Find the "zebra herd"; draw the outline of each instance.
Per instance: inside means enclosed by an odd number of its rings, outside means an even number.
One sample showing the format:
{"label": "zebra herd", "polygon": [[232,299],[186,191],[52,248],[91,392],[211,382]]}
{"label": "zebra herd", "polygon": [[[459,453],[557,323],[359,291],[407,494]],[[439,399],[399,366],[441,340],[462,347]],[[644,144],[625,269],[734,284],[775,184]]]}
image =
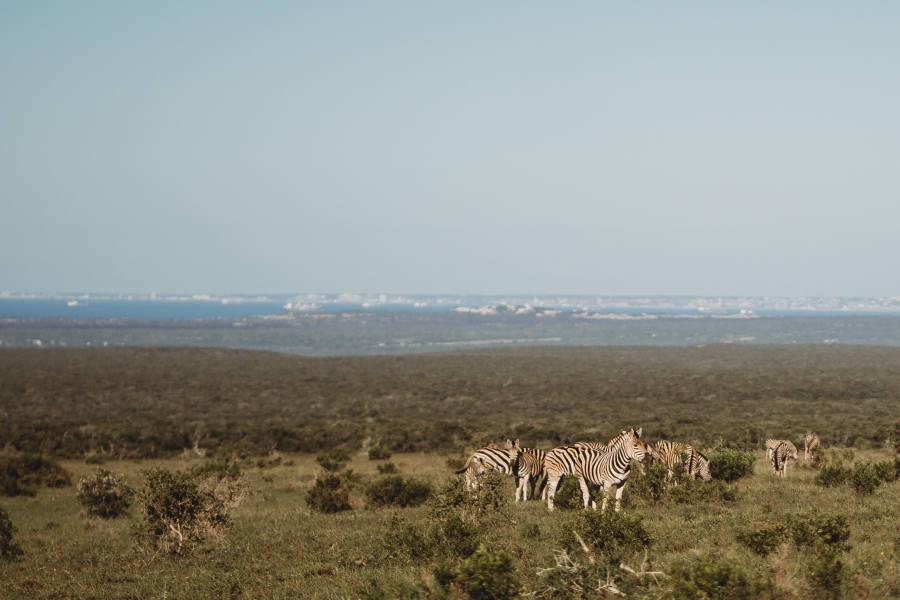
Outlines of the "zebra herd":
{"label": "zebra herd", "polygon": [[[589,484],[601,487],[602,496],[601,511],[606,509],[610,491],[615,488],[615,510],[619,512],[624,488],[630,473],[632,460],[644,464],[655,462],[666,464],[671,478],[675,464],[682,464],[686,473],[693,479],[699,475],[706,483],[712,480],[709,460],[689,444],[662,440],[646,446],[641,440],[642,428],[623,431],[606,444],[598,442],[579,442],[546,452],[538,448],[522,448],[517,440],[507,440],[505,448],[492,444],[474,452],[457,474],[465,473],[469,490],[478,488],[478,476],[487,471],[496,471],[515,478],[515,502],[527,501],[530,488],[538,489],[543,482],[543,499],[547,501],[548,510],[554,511],[553,501],[561,479],[567,475],[573,475],[578,479],[584,507],[591,506],[596,509],[596,500],[591,501]],[[798,449],[788,440],[767,439],[765,447],[775,475],[785,478],[787,460],[798,460]],[[809,459],[813,449],[819,445],[819,438],[810,432],[805,438],[805,458]]]}

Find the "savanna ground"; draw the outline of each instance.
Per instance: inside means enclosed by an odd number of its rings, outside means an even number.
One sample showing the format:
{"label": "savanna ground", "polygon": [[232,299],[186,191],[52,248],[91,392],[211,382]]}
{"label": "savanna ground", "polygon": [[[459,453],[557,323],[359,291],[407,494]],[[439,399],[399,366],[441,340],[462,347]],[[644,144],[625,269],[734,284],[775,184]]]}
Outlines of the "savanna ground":
{"label": "savanna ground", "polygon": [[[39,489],[36,496],[0,499],[16,527],[24,553],[19,561],[0,563],[0,596],[11,598],[357,598],[379,584],[387,594],[431,580],[435,561],[399,552],[386,541],[399,522],[427,529],[430,507],[395,509],[367,506],[362,489],[383,477],[359,450],[368,443],[389,447],[400,472],[440,484],[452,473],[446,462],[481,444],[511,436],[544,448],[578,439],[607,439],[624,427],[643,426],[647,442],[663,436],[704,445],[719,439],[759,447],[768,435],[797,440],[809,428],[820,434],[826,446],[853,446],[856,460],[893,459],[893,428],[900,414],[900,349],[879,347],[795,346],[762,347],[713,346],[704,348],[529,348],[410,356],[318,359],[229,350],[175,349],[0,350],[0,444],[57,455],[76,480],[95,471],[100,460],[140,489],[143,470],[155,465],[179,470],[210,459],[188,458],[195,444],[213,454],[239,456],[251,494],[232,516],[232,529],[186,556],[170,557],[137,544],[131,531],[141,523],[136,505],[126,517],[108,521],[90,517],[75,502],[75,488]],[[767,593],[801,597],[822,592],[810,577],[810,556],[786,542],[763,558],[737,542],[737,534],[803,514],[846,515],[850,528],[849,551],[841,553],[840,584],[826,593],[859,598],[900,597],[900,483],[885,483],[868,497],[845,485],[829,488],[813,485],[814,471],[791,463],[787,480],[776,480],[759,448],[753,474],[736,482],[737,500],[644,506],[632,500],[624,512],[641,515],[653,539],[646,568],[670,575],[686,562],[708,555],[717,563],[740,565],[747,578],[774,583]],[[508,517],[493,519],[483,537],[487,548],[509,552],[524,591],[542,590],[538,569],[554,565],[554,552],[574,511],[550,513],[537,501],[507,509]],[[311,512],[304,497],[321,471],[312,452],[346,445],[356,452],[348,467],[361,477],[351,494],[351,510],[330,515]],[[633,596],[668,597],[673,583],[660,575],[660,582],[632,592]],[[264,458],[273,447],[284,454],[278,465]],[[644,557],[640,552],[627,560],[637,570]],[[512,482],[505,481],[505,497],[512,499]]]}

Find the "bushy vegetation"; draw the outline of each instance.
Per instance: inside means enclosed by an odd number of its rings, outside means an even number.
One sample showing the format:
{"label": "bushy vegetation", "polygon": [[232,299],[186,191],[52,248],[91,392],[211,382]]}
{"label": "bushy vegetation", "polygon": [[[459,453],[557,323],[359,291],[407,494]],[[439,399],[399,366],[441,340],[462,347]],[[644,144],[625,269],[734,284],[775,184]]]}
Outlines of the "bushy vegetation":
{"label": "bushy vegetation", "polygon": [[371,460],[384,460],[389,459],[392,455],[391,451],[387,448],[383,446],[374,446],[368,450],[368,455]]}
{"label": "bushy vegetation", "polygon": [[0,560],[12,560],[22,556],[22,550],[19,544],[13,541],[13,537],[15,532],[15,528],[6,510],[0,506]]}
{"label": "bushy vegetation", "polygon": [[382,464],[377,465],[376,467],[379,473],[385,475],[396,474],[398,471],[395,464],[391,462],[387,462]]}
{"label": "bushy vegetation", "polygon": [[816,455],[816,459],[812,465],[817,471],[814,481],[817,485],[824,487],[836,487],[847,484],[859,494],[864,496],[873,494],[878,487],[885,483],[897,481],[898,477],[898,467],[900,467],[900,459],[875,461],[861,461],[846,466],[844,460],[852,461],[854,457],[852,451],[838,452],[832,449],[827,455],[823,452]]}
{"label": "bushy vegetation", "polygon": [[171,554],[184,554],[192,551],[207,538],[223,536],[230,524],[229,513],[239,505],[244,497],[244,490],[240,483],[230,477],[203,477],[189,471],[170,471],[155,467],[142,472],[146,480],[146,488],[139,492],[143,520],[137,532],[139,538],[161,551]]}
{"label": "bushy vegetation", "polygon": [[72,486],[71,475],[54,460],[46,456],[21,453],[13,456],[0,456],[0,496],[34,496],[37,488],[41,486],[56,488]]}
{"label": "bushy vegetation", "polygon": [[129,506],[135,491],[124,481],[124,476],[104,469],[99,469],[95,474],[81,478],[78,485],[76,499],[86,510],[89,515],[105,518],[113,518],[123,515]]}
{"label": "bushy vegetation", "polygon": [[672,574],[673,584],[670,597],[677,600],[753,600],[780,597],[771,577],[748,572],[744,566],[736,561],[705,554],[695,559],[677,564]]}
{"label": "bushy vegetation", "polygon": [[306,494],[306,504],[313,510],[320,513],[329,514],[351,510],[350,497],[351,484],[347,479],[336,474],[328,473],[318,478]]}
{"label": "bushy vegetation", "polygon": [[691,479],[685,471],[683,464],[674,464],[671,477],[667,465],[660,463],[652,463],[641,468],[633,469],[628,481],[624,495],[625,504],[632,507],[647,506],[663,503],[690,504],[698,504],[710,502],[734,502],[738,496],[735,486],[719,480],[705,482],[699,477]]}
{"label": "bushy vegetation", "polygon": [[653,538],[646,527],[640,514],[630,514],[609,509],[605,511],[593,510],[583,510],[562,525],[558,545],[567,551],[572,552],[587,546],[595,555],[599,555],[610,566],[617,567],[620,563],[649,548],[653,542]]}
{"label": "bushy vegetation", "polygon": [[[643,425],[645,437],[699,441],[701,447],[721,437],[760,449],[766,437],[795,437],[810,427],[829,445],[839,444],[864,448],[881,447],[892,434],[896,415],[886,408],[900,401],[900,348],[711,346],[704,348],[594,347],[570,348],[513,348],[395,357],[347,357],[313,358],[209,348],[142,348],[1,350],[4,368],[0,370],[0,410],[5,418],[0,446],[10,442],[23,451],[73,458],[93,456],[132,458],[177,456],[196,444],[214,454],[223,447],[262,457],[275,447],[282,452],[322,452],[339,446],[359,450],[366,439],[379,440],[375,451],[408,452],[439,449],[454,452],[488,439],[520,438],[525,446],[551,447],[583,439],[610,439],[625,424]],[[766,423],[783,423],[787,430],[762,427],[755,410],[766,401]],[[858,410],[846,413],[848,402]]]}
{"label": "bushy vegetation", "polygon": [[383,477],[368,485],[365,490],[366,499],[372,506],[394,506],[403,508],[419,506],[429,499],[433,490],[430,483],[414,477],[406,477],[395,474]]}
{"label": "bushy vegetation", "polygon": [[723,448],[713,453],[709,456],[711,476],[715,479],[727,482],[733,482],[752,474],[755,461],[754,453],[731,448]]}

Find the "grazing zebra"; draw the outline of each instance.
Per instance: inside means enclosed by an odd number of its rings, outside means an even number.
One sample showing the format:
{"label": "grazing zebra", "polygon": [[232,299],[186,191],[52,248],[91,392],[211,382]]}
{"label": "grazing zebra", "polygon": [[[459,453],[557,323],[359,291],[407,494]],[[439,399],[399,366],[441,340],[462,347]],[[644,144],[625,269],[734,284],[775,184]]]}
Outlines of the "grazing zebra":
{"label": "grazing zebra", "polygon": [[606,444],[599,442],[590,442],[580,441],[573,444],[574,447],[583,448],[589,448],[597,450],[605,450]]}
{"label": "grazing zebra", "polygon": [[805,447],[805,452],[804,454],[805,460],[809,460],[812,454],[812,450],[816,447],[820,446],[820,441],[817,435],[811,433],[807,433],[804,439]]}
{"label": "grazing zebra", "polygon": [[793,443],[788,440],[776,439],[770,438],[765,441],[765,446],[767,454],[767,458],[771,460],[773,451],[776,447],[782,443],[787,444],[794,454],[797,454],[797,450]]}
{"label": "grazing zebra", "polygon": [[648,451],[652,460],[666,464],[669,470],[669,477],[672,478],[674,464],[684,463],[685,472],[693,479],[699,474],[704,481],[708,482],[712,480],[708,459],[690,445],[685,443],[673,442],[665,440],[659,440],[654,444],[647,446]]}
{"label": "grazing zebra", "polygon": [[602,486],[603,499],[601,509],[605,511],[608,501],[608,492],[612,487],[616,487],[616,501],[615,510],[620,511],[621,499],[625,484],[630,473],[631,460],[646,461],[648,456],[646,448],[640,439],[642,429],[627,431],[623,431],[609,442],[603,450],[575,446],[557,448],[546,455],[545,466],[547,473],[547,491],[548,509],[553,511],[553,498],[559,483],[564,475],[573,474],[578,478],[585,508],[590,502],[595,509],[596,502],[591,503],[588,483]]}
{"label": "grazing zebra", "polygon": [[546,454],[543,450],[536,448],[520,448],[518,439],[514,443],[507,442],[510,464],[516,465],[514,476],[516,480],[516,493],[515,502],[528,500],[529,488],[542,480],[544,476],[544,462]]}
{"label": "grazing zebra", "polygon": [[[456,471],[457,475],[465,472],[467,488],[472,491],[478,488],[477,477],[486,471],[495,471],[512,476],[517,465],[510,461],[511,456],[509,450],[502,449],[493,444],[489,446],[481,448],[473,453],[462,468]],[[507,439],[507,448],[513,447],[513,442]]]}
{"label": "grazing zebra", "polygon": [[798,455],[797,450],[790,442],[782,440],[779,444],[772,449],[772,453],[770,458],[773,469],[773,473],[777,476],[786,477],[786,468],[788,460],[798,460]]}

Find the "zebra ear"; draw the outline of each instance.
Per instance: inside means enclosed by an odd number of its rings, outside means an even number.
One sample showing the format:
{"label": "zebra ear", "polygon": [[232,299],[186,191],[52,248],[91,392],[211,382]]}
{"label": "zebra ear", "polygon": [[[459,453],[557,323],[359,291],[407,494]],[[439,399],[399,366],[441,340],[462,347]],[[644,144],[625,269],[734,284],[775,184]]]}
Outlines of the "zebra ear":
{"label": "zebra ear", "polygon": [[638,429],[637,430],[635,433],[636,433],[636,437],[640,438],[642,434],[642,427]]}
{"label": "zebra ear", "polygon": [[516,439],[513,445],[513,449],[519,449],[520,447],[520,440],[518,439]]}
{"label": "zebra ear", "polygon": [[509,439],[507,439],[505,443],[505,446],[508,450],[513,448],[513,444],[511,440]]}

